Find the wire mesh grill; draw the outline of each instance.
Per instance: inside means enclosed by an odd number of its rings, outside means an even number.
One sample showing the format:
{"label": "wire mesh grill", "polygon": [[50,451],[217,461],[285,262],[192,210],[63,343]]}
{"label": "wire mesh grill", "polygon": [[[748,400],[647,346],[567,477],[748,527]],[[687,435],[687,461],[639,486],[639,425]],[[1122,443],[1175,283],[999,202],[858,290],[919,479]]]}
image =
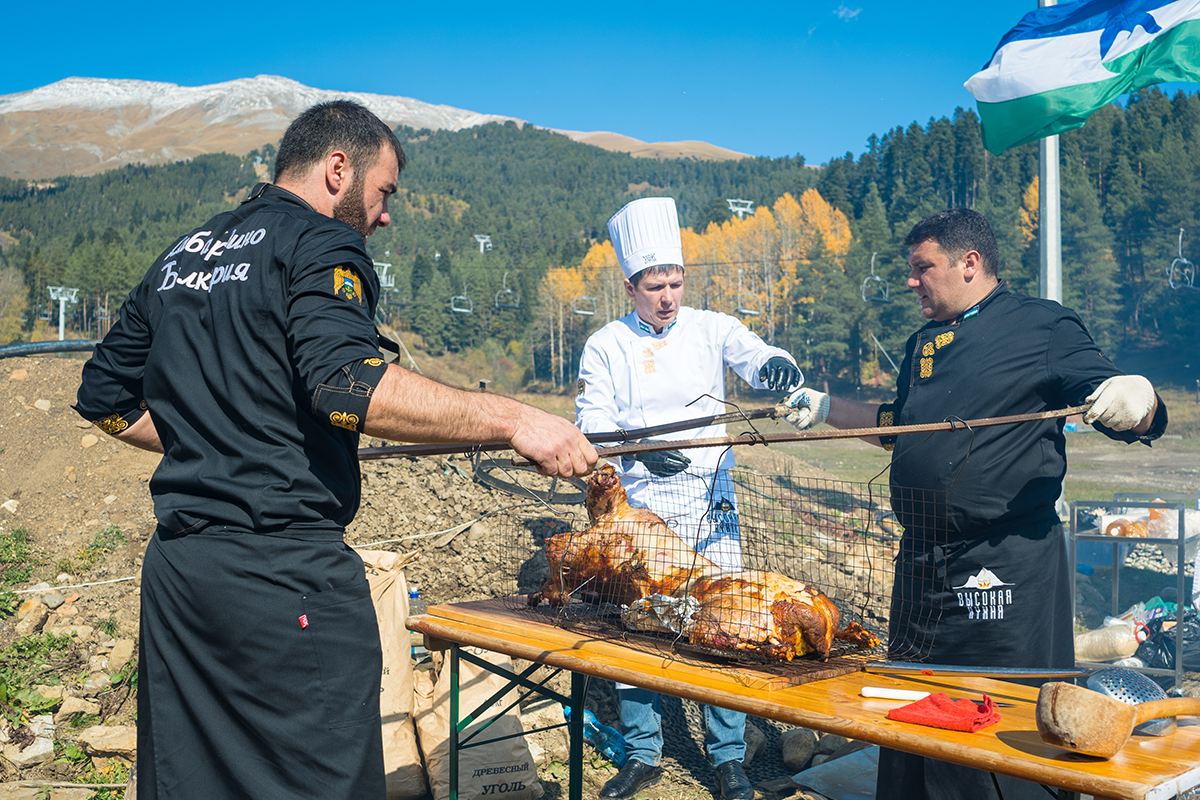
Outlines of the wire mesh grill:
{"label": "wire mesh grill", "polygon": [[625,489],[611,468],[603,468],[589,480],[587,513],[524,512],[500,520],[508,552],[502,555],[506,575],[512,576],[505,608],[540,621],[622,639],[669,646],[671,652],[699,654],[759,664],[795,664],[884,658],[917,661],[928,651],[945,595],[945,572],[937,557],[938,545],[945,542],[946,494],[793,475],[767,474],[743,468],[629,483],[634,505],[628,505]]}

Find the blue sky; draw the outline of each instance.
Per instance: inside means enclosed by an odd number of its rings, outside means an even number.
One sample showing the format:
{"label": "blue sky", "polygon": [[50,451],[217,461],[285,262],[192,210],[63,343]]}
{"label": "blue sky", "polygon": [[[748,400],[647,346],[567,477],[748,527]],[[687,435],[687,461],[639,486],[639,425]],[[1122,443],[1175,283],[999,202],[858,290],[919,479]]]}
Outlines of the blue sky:
{"label": "blue sky", "polygon": [[258,11],[258,6],[153,3],[85,4],[69,0],[57,4],[19,3],[5,11],[5,28],[13,33],[0,56],[0,95],[21,92],[71,76],[138,79],[200,85],[262,74],[279,74],[317,88],[408,96],[427,102],[521,118],[542,126],[576,130],[610,130],[648,141],[698,139],[752,155],[802,155],[816,165],[846,152],[861,153],[870,134],[975,107],[962,83],[986,63],[998,41],[1036,1],[886,3],[882,0],[824,0],[781,3],[497,3],[351,4],[292,2],[283,15]]}

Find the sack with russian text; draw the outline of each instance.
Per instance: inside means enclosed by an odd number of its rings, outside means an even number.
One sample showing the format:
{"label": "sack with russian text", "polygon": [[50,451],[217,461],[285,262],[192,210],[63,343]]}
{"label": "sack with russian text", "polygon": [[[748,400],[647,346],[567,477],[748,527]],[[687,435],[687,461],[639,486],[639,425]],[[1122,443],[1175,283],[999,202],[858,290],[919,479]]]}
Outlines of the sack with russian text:
{"label": "sack with russian text", "polygon": [[408,593],[403,567],[415,558],[416,554],[363,550],[358,552],[364,563],[378,622],[383,655],[383,668],[380,698],[387,800],[409,800],[423,796],[426,790],[425,774],[417,743],[413,712],[413,669],[410,633],[405,627],[408,611]]}
{"label": "sack with russian text", "polygon": [[[518,689],[503,676],[474,665],[464,658],[459,661],[459,720],[473,714],[473,723],[459,735],[459,741],[472,745],[458,752],[459,776],[457,797],[461,800],[491,799],[504,800],[538,800],[544,792],[537,778],[537,769],[524,736],[520,718],[515,707],[503,711],[518,698]],[[430,787],[434,800],[447,800],[449,795],[450,670],[448,653],[439,666],[435,683],[432,675],[418,675],[414,713],[420,746],[426,762]],[[508,656],[476,648],[462,648],[504,672],[513,673],[511,660]],[[506,686],[511,689],[485,709],[478,707]]]}

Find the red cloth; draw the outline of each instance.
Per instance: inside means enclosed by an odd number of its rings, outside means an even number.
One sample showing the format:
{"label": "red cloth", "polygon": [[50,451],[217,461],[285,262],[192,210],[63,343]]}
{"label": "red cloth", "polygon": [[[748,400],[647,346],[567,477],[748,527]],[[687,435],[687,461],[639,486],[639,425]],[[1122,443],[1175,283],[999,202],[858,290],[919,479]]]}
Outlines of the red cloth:
{"label": "red cloth", "polygon": [[984,693],[982,702],[976,702],[970,699],[952,700],[945,693],[937,692],[910,704],[893,709],[887,715],[888,719],[965,732],[974,732],[1000,721],[1001,717],[994,707],[992,699]]}

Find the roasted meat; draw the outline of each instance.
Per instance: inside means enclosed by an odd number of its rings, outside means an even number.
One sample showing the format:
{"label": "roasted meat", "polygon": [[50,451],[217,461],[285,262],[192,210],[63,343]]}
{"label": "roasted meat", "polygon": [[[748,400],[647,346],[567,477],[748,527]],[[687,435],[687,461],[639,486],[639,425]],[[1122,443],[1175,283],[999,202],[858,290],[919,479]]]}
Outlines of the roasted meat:
{"label": "roasted meat", "polygon": [[797,655],[816,653],[823,659],[827,658],[840,622],[840,612],[828,597],[821,592],[801,582],[773,572],[743,571],[695,581],[689,593],[700,603],[687,632],[691,644],[719,650],[749,653],[775,660],[790,660]]}
{"label": "roasted meat", "polygon": [[562,533],[545,539],[550,572],[540,591],[529,595],[529,604],[566,605],[572,598],[627,607],[624,616],[631,629],[670,631],[688,638],[692,645],[786,662],[799,655],[814,654],[827,659],[835,637],[869,648],[879,641],[854,623],[839,631],[840,613],[831,600],[819,590],[778,573],[748,570],[728,573],[687,545],[662,519],[647,509],[632,507],[613,467],[604,465],[588,481],[586,504],[591,525],[586,531]]}
{"label": "roasted meat", "polygon": [[530,596],[531,605],[544,600],[553,605],[563,605],[574,594],[596,601],[625,605],[652,594],[677,595],[697,578],[721,573],[719,567],[693,550],[659,517],[648,509],[632,507],[614,469],[605,464],[588,479],[586,505],[591,525],[586,531],[564,533],[548,538],[545,543],[550,573],[540,592]]}

